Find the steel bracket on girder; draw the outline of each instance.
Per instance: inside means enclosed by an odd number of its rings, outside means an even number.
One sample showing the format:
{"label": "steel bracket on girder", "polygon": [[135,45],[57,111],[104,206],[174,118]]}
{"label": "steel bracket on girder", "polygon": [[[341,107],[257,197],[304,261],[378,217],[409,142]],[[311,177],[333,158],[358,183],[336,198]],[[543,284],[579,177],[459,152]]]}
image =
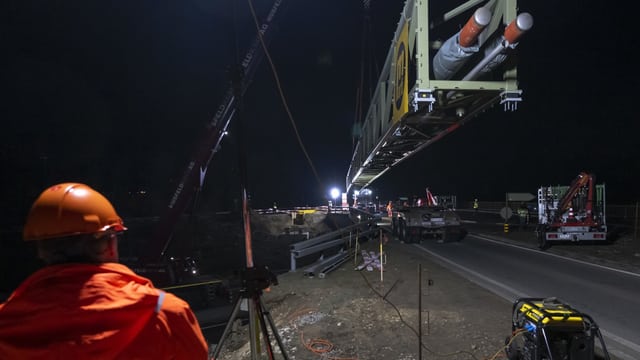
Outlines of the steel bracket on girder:
{"label": "steel bracket on girder", "polygon": [[500,95],[500,104],[504,104],[504,110],[506,111],[508,110],[513,111],[517,110],[517,104],[522,101],[522,90],[513,90],[511,91],[503,91]]}
{"label": "steel bracket on girder", "polygon": [[412,101],[413,111],[416,112],[421,108],[421,104],[426,103],[428,107],[428,112],[433,112],[433,105],[436,100],[431,89],[415,89],[414,94]]}

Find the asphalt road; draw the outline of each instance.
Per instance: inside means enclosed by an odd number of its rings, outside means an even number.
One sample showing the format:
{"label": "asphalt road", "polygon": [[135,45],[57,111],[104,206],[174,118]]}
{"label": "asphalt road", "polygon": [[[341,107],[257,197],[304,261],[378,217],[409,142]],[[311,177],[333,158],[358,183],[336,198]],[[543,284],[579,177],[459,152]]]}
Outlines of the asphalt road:
{"label": "asphalt road", "polygon": [[483,237],[479,235],[468,235],[462,242],[439,244],[435,242],[424,241],[415,247],[433,256],[443,265],[510,301],[514,301],[517,297],[555,297],[564,301],[579,310],[591,316],[600,327],[610,353],[619,359],[640,359],[640,274],[593,264],[584,261],[568,258]]}

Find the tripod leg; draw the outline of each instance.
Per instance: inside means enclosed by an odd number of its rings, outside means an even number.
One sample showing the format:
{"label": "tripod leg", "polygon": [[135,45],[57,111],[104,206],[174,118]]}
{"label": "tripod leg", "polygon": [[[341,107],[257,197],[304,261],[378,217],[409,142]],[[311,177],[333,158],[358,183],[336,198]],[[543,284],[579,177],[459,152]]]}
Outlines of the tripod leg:
{"label": "tripod leg", "polygon": [[272,317],[269,311],[266,307],[261,297],[258,298],[259,304],[262,310],[263,317],[268,321],[281,352],[285,360],[290,360],[285,350],[284,345],[282,339],[279,334]]}
{"label": "tripod leg", "polygon": [[232,326],[236,318],[240,308],[241,302],[243,299],[241,296],[237,301],[232,312],[230,317],[226,325],[222,335],[218,343],[215,348],[213,356],[214,359],[217,358],[222,348],[223,343],[228,336],[230,332]]}
{"label": "tripod leg", "polygon": [[248,299],[249,321],[249,332],[250,340],[249,338],[251,353],[251,360],[258,360],[258,348],[257,344],[258,340],[258,335],[256,331],[256,308],[255,303],[252,299]]}
{"label": "tripod leg", "polygon": [[259,324],[263,335],[266,350],[267,350],[268,357],[270,360],[274,359],[273,353],[273,349],[266,324],[265,323],[265,318],[264,311],[261,305],[260,298],[258,295],[253,300],[256,306]]}

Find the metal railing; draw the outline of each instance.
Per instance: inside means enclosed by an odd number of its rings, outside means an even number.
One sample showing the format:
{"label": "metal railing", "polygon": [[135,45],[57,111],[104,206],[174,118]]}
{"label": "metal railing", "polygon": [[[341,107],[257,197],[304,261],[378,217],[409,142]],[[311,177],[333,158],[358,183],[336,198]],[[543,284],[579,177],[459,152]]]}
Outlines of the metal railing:
{"label": "metal railing", "polygon": [[[297,259],[310,255],[320,253],[319,261],[313,266],[319,266],[332,267],[332,261],[339,261],[343,260],[341,256],[333,256],[329,260],[324,258],[324,254],[325,250],[342,246],[338,254],[345,252],[345,245],[348,245],[358,237],[372,235],[378,231],[376,219],[360,222],[329,233],[324,234],[313,238],[295,243],[290,246],[290,263],[291,261],[290,271],[295,272],[297,269]],[[319,268],[314,268],[316,273]]]}

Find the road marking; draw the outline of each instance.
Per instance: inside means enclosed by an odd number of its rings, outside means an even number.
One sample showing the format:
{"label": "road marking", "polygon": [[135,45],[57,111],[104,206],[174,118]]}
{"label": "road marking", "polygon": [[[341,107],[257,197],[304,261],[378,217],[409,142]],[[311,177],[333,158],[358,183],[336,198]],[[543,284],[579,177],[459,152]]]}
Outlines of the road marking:
{"label": "road marking", "polygon": [[[480,279],[485,282],[491,284],[496,287],[514,295],[518,298],[527,297],[531,297],[526,294],[520,292],[502,283],[496,281],[483,275],[477,273],[470,269],[456,263],[448,259],[429,250],[418,244],[414,244],[412,245],[423,251],[436,258],[469,274]],[[496,289],[490,289],[482,284],[476,281],[469,279],[482,287],[494,292],[499,296],[512,303],[513,299],[505,294],[497,293],[499,292],[493,291]]]}
{"label": "road marking", "polygon": [[607,266],[593,263],[565,256],[542,251],[538,249],[534,249],[524,246],[518,245],[505,241],[497,240],[480,235],[474,234],[470,234],[468,235],[478,239],[512,247],[522,249],[528,251],[555,257],[571,261],[585,265],[589,265],[595,267],[608,270],[625,274],[637,277],[640,277],[640,274],[620,269],[614,268]]}
{"label": "road marking", "polygon": [[[445,263],[446,263],[463,271],[473,277],[476,277],[498,288],[516,295],[516,298],[522,298],[531,297],[495,280],[479,274],[470,269],[452,261],[418,244],[412,245]],[[484,237],[478,235],[474,235],[468,234],[478,239],[513,247],[533,252],[549,255],[587,265],[595,266],[603,269],[615,271],[622,273],[636,276],[640,276],[639,274],[595,264],[550,253],[544,252],[534,249]],[[640,346],[615,334],[600,328],[603,335],[619,345],[640,354]],[[506,295],[488,287],[481,283],[472,279],[466,278],[471,281],[488,290],[493,292],[507,301],[513,301],[513,299]],[[621,357],[621,360],[633,360],[636,358],[625,353],[623,349],[613,348],[608,351],[616,350],[616,356]]]}
{"label": "road marking", "polygon": [[[640,346],[632,342],[610,332],[600,328],[600,330],[604,337],[610,338],[615,343],[617,343],[632,350],[640,355]],[[614,349],[609,350],[609,352],[613,352],[611,350],[615,350],[616,356],[620,357],[625,360],[635,360],[636,358],[627,354],[622,350],[614,348]]]}

